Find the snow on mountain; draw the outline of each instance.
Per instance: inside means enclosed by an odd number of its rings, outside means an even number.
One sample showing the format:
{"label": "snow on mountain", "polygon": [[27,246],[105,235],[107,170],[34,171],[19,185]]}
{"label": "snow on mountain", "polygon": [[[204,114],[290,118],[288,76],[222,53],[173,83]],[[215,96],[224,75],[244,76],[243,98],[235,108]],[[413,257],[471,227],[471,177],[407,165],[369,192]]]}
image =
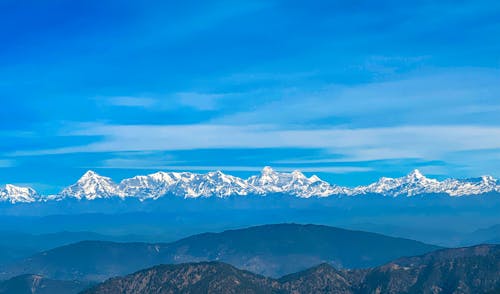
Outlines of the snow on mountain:
{"label": "snow on mountain", "polygon": [[483,177],[465,179],[461,180],[457,179],[448,179],[442,182],[445,192],[451,196],[477,195],[497,191],[495,192],[500,192],[500,186],[498,180],[490,176],[481,176]]}
{"label": "snow on mountain", "polygon": [[260,175],[250,177],[247,181],[250,185],[254,186],[260,194],[277,193],[285,193],[305,198],[315,196],[329,196],[335,194],[347,194],[349,189],[331,185],[314,175],[308,179],[302,172],[296,170],[291,173],[280,173],[275,171],[270,167],[264,167]]}
{"label": "snow on mountain", "polygon": [[209,197],[220,197],[254,195],[266,195],[272,193],[285,193],[301,197],[323,196],[329,196],[333,194],[346,194],[347,188],[333,186],[316,176],[308,178],[298,170],[291,173],[277,173],[269,167],[265,167],[260,175],[251,177],[246,180],[217,171],[204,174],[185,172],[159,172],[147,175],[134,177],[122,180],[119,184],[115,184],[110,178],[103,177],[92,171],[86,173],[74,184],[65,189],[57,196],[59,199],[67,197],[90,200],[98,198],[106,198],[114,196],[122,197],[136,197],[142,200],[147,199],[157,199],[166,195],[180,196],[186,198]]}
{"label": "snow on mountain", "polygon": [[244,179],[217,171],[204,174],[185,172],[159,172],[147,175],[142,175],[122,180],[119,184],[113,182],[110,178],[101,176],[92,171],[88,171],[74,184],[66,188],[59,194],[46,197],[39,197],[33,189],[7,185],[0,189],[0,201],[17,202],[24,202],[60,200],[67,198],[71,198],[91,200],[100,198],[121,197],[119,198],[132,197],[142,200],[149,199],[156,199],[166,196],[175,196],[187,198],[210,197],[223,197],[252,195],[287,194],[302,198],[317,197],[326,197],[334,195],[353,196],[369,194],[377,194],[390,197],[411,196],[426,194],[445,194],[452,196],[478,195],[493,192],[500,192],[500,182],[491,176],[467,179],[448,179],[441,181],[425,177],[420,171],[416,170],[405,176],[398,178],[390,178],[384,177],[371,184],[354,188],[341,187],[322,180],[316,175],[309,177],[297,170],[290,173],[278,172],[269,167],[265,167],[260,174]]}
{"label": "snow on mountain", "polygon": [[172,172],[158,172],[156,173],[144,176],[137,176],[127,179],[121,181],[118,187],[119,194],[123,197],[126,196],[133,196],[142,199],[153,198],[155,199],[170,192],[172,186],[181,181],[185,181],[190,179],[193,177],[193,173],[184,172],[180,173]]}
{"label": "snow on mountain", "polygon": [[189,198],[217,196],[215,197],[224,197],[234,195],[248,195],[257,191],[247,183],[243,179],[225,174],[219,171],[200,174],[185,172],[180,173],[172,172],[167,173],[163,172],[156,173],[145,176],[138,176],[128,179],[123,180],[118,187],[119,194],[123,196],[134,196],[143,199],[151,198],[156,199],[167,194]]}
{"label": "snow on mountain", "polygon": [[383,177],[378,181],[367,186],[360,186],[353,189],[351,195],[370,194],[378,194],[395,197],[403,195],[406,196],[412,196],[424,194],[447,194],[452,196],[476,195],[496,191],[500,191],[497,180],[490,176],[484,176],[478,179],[467,179],[461,180],[453,179],[449,179],[442,181],[425,177],[419,170],[415,170],[406,176],[399,178],[389,178]]}
{"label": "snow on mountain", "polygon": [[118,185],[113,182],[110,178],[101,176],[96,173],[92,171],[87,171],[76,183],[64,189],[58,196],[63,197],[73,197],[79,199],[84,199],[91,200],[99,198],[108,198],[114,196],[120,196]]}
{"label": "snow on mountain", "polygon": [[399,178],[388,178],[384,177],[372,184],[355,188],[352,194],[367,194],[365,193],[382,194],[388,196],[394,196],[394,197],[402,195],[412,196],[420,194],[433,193],[439,193],[443,192],[439,181],[434,179],[430,179],[424,176],[420,171],[416,169],[406,176]]}
{"label": "snow on mountain", "polygon": [[206,174],[195,174],[193,178],[189,181],[181,181],[175,185],[172,191],[172,194],[179,195],[191,198],[200,197],[211,197],[209,196],[225,197],[235,195],[243,196],[256,193],[256,189],[240,178],[224,174],[219,171],[214,172],[210,172]]}
{"label": "snow on mountain", "polygon": [[37,192],[33,189],[28,187],[21,187],[9,184],[8,184],[3,187],[0,187],[0,202],[7,202],[14,203],[23,202],[25,203],[34,202],[37,200],[38,196]]}

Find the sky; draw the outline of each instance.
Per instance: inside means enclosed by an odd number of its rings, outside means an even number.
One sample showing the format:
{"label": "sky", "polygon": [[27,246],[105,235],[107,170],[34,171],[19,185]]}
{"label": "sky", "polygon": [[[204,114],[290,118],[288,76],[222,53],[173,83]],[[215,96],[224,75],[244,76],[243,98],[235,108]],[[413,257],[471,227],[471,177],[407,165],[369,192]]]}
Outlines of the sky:
{"label": "sky", "polygon": [[77,180],[85,171],[91,169],[117,180],[130,176],[158,171],[182,170],[202,172],[217,170],[244,177],[257,173],[266,165],[281,171],[302,170],[308,175],[316,174],[333,183],[350,186],[370,183],[382,176],[401,176],[416,168],[433,177],[473,177],[485,174],[500,176],[500,1],[492,1],[124,1],[97,0],[75,1],[24,1],[2,0],[0,6],[0,184],[29,185],[42,192],[53,193]]}

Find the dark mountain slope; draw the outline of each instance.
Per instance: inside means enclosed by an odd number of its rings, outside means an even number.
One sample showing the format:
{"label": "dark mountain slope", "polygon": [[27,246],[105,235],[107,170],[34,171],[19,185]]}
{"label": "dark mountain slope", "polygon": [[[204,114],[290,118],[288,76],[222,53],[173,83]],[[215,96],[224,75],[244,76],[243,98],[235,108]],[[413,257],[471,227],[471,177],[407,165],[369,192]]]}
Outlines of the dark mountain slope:
{"label": "dark mountain slope", "polygon": [[349,280],[350,276],[346,276],[344,272],[338,270],[328,264],[322,264],[305,271],[285,276],[279,279],[281,289],[287,293],[330,293],[347,294],[352,293],[353,287],[357,285],[353,280]]}
{"label": "dark mountain slope", "polygon": [[482,245],[474,247],[441,250],[420,256],[400,259],[380,267],[362,270],[336,270],[331,265],[323,264],[305,271],[289,275],[277,280],[267,278],[234,268],[226,264],[215,262],[210,263],[186,264],[171,266],[160,266],[138,272],[123,278],[113,278],[87,291],[88,294],[117,293],[137,294],[142,293],[300,293],[415,293],[500,293],[500,245]]}
{"label": "dark mountain slope", "polygon": [[241,268],[257,273],[275,277],[294,272],[325,262],[333,265],[338,268],[361,268],[379,265],[399,257],[417,255],[437,249],[438,247],[406,239],[389,237],[383,235],[359,231],[346,230],[327,226],[314,225],[278,224],[260,226],[237,230],[231,230],[220,233],[209,233],[192,236],[170,244],[169,249],[175,256],[176,262],[185,262],[205,260],[220,260]]}
{"label": "dark mountain slope", "polygon": [[20,232],[4,231],[0,231],[0,264],[4,264],[10,262],[30,256],[39,252],[66,245],[86,240],[113,241],[132,241],[136,238],[140,238],[140,236],[110,236],[89,232],[67,232],[67,231],[45,234],[38,234],[38,235]]}
{"label": "dark mountain slope", "polygon": [[417,257],[403,258],[386,265],[374,269],[368,272],[359,288],[363,292],[372,292],[379,288],[383,293],[431,293],[435,292],[440,293],[481,293],[486,290],[491,291],[496,289],[500,290],[500,245],[480,245],[474,247],[440,250]]}
{"label": "dark mountain slope", "polygon": [[162,257],[159,250],[161,245],[148,244],[144,243],[120,243],[100,241],[84,241],[60,247],[37,254],[20,262],[9,265],[4,272],[7,275],[17,275],[31,272],[40,275],[56,279],[71,280],[87,280],[100,281],[115,275],[122,275],[138,269],[147,267],[161,262]]}
{"label": "dark mountain slope", "polygon": [[200,263],[192,263],[177,265],[161,265],[146,270],[140,271],[122,278],[113,278],[83,293],[129,294],[134,293],[228,293],[263,293],[280,293],[279,284],[271,279],[245,271],[237,269],[227,264],[216,262],[204,262]]}
{"label": "dark mountain slope", "polygon": [[56,248],[36,255],[7,267],[3,271],[7,277],[27,273],[34,273],[57,279],[75,279],[100,281],[113,276],[127,274],[140,269],[162,264],[208,261],[222,261],[237,267],[268,276],[275,277],[299,271],[321,263],[329,263],[338,268],[360,268],[380,265],[400,257],[422,254],[440,248],[415,241],[359,231],[353,231],[324,226],[310,225],[282,224],[253,227],[216,233],[209,233],[197,235],[168,244],[95,242],[87,241]]}
{"label": "dark mountain slope", "polygon": [[51,294],[62,293],[66,294],[77,293],[90,286],[90,284],[88,283],[76,281],[63,281],[46,279],[37,275],[22,275],[8,280],[0,282],[0,294]]}

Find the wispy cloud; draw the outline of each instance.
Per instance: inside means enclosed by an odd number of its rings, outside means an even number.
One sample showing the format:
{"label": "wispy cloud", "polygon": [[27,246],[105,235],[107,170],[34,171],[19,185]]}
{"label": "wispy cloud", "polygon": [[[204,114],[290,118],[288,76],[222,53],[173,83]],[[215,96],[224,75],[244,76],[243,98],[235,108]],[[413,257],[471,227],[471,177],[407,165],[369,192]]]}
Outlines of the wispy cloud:
{"label": "wispy cloud", "polygon": [[113,97],[99,97],[95,99],[98,104],[110,106],[130,107],[143,108],[150,110],[157,111],[173,110],[183,107],[191,108],[198,111],[216,110],[217,108],[221,106],[221,100],[227,99],[238,95],[237,94],[229,93],[206,93],[192,91],[194,92],[178,92],[162,95],[158,95],[154,98],[150,97],[121,96]]}
{"label": "wispy cloud", "polygon": [[100,98],[96,98],[96,100],[104,99],[106,103],[115,106],[137,107],[149,108],[154,106],[158,102],[155,99],[146,97],[134,97],[124,96],[120,96],[118,97]]}
{"label": "wispy cloud", "polygon": [[227,96],[227,94],[212,94],[193,92],[181,92],[175,94],[176,100],[180,104],[184,106],[191,107],[200,110],[212,110],[216,109],[219,101],[220,100]]}
{"label": "wispy cloud", "polygon": [[306,71],[304,72],[245,72],[235,73],[225,76],[220,79],[223,82],[237,83],[238,84],[242,83],[267,82],[271,81],[280,82],[294,82],[301,81],[305,78],[310,78],[320,74],[319,72],[315,71]]}
{"label": "wispy cloud", "polygon": [[420,65],[427,60],[429,60],[432,56],[390,56],[376,55],[374,56],[370,56],[366,59],[364,63],[355,65],[353,67],[361,70],[375,73],[380,75],[395,74],[399,72],[406,71]]}
{"label": "wispy cloud", "polygon": [[264,101],[256,108],[214,119],[214,123],[249,124],[257,122],[264,123],[287,124],[302,123],[316,123],[322,121],[333,123],[346,123],[352,127],[361,126],[376,126],[406,124],[459,124],[465,122],[476,121],[484,124],[498,123],[496,110],[500,105],[500,84],[498,80],[500,71],[495,69],[463,68],[452,69],[435,69],[410,74],[389,80],[351,86],[337,85],[330,85],[314,91],[297,89],[285,89],[273,99],[269,101]]}
{"label": "wispy cloud", "polygon": [[343,128],[285,129],[269,125],[232,126],[228,125],[170,125],[166,126],[150,125],[120,125],[86,124],[77,126],[66,135],[71,136],[94,136],[103,137],[101,141],[82,146],[76,146],[30,152],[16,152],[17,155],[79,153],[94,152],[144,151],[167,150],[184,150],[210,148],[321,148],[343,155],[345,160],[371,160],[397,158],[423,158],[427,159],[438,158],[444,154],[451,152],[500,148],[500,127],[486,126],[453,125],[445,126],[405,126],[349,129]]}
{"label": "wispy cloud", "polygon": [[0,168],[4,168],[11,167],[15,165],[15,162],[13,160],[7,159],[0,159]]}

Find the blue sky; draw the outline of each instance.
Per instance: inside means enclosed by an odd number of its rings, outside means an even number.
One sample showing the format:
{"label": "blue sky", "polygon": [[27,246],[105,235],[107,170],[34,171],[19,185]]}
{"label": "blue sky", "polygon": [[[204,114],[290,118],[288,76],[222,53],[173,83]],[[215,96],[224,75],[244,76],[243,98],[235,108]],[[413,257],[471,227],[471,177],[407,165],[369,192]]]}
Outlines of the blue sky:
{"label": "blue sky", "polygon": [[0,184],[11,183],[31,185],[43,192],[52,193],[76,180],[88,168],[116,179],[159,170],[185,170],[202,171],[219,169],[242,177],[255,173],[266,164],[282,170],[302,169],[308,174],[315,173],[330,181],[345,185],[365,184],[381,176],[400,176],[415,168],[435,177],[466,177],[487,174],[500,176],[500,8],[499,1],[349,1],[149,1],[7,1],[0,2],[0,121]]}

